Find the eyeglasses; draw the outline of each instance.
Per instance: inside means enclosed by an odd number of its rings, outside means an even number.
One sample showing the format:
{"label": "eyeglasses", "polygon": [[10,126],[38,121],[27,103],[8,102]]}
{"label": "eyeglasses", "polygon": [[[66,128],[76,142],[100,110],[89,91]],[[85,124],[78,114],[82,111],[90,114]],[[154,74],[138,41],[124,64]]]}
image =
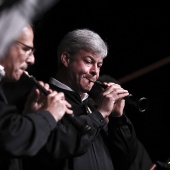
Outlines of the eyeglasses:
{"label": "eyeglasses", "polygon": [[34,54],[35,50],[34,47],[31,47],[19,41],[17,41],[15,42],[24,46],[24,49],[23,49],[27,54],[28,52],[28,56],[32,56],[30,55]]}

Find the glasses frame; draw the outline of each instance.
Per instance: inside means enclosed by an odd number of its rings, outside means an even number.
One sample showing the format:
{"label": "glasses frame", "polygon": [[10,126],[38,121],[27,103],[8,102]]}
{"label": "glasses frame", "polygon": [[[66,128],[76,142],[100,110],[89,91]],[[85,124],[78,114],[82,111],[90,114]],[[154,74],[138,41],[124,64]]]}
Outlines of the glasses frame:
{"label": "glasses frame", "polygon": [[30,57],[33,53],[34,55],[35,49],[35,48],[27,45],[19,41],[15,41],[15,42],[24,46],[30,50],[32,51],[29,53],[29,55]]}

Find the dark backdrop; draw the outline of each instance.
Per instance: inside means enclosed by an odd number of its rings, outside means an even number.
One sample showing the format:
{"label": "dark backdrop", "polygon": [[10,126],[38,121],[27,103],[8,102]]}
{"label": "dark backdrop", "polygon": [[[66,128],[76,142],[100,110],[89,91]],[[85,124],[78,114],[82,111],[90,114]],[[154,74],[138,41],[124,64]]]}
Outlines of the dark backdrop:
{"label": "dark backdrop", "polygon": [[[161,5],[159,4],[153,4],[149,6],[148,4],[120,4],[119,5],[110,0],[101,1],[99,0],[61,0],[59,3],[41,17],[34,21],[35,37],[35,43],[36,51],[35,55],[36,59],[36,64],[30,69],[30,73],[39,79],[46,81],[48,81],[49,77],[54,76],[57,69],[57,58],[56,53],[58,43],[67,32],[77,28],[89,28],[100,34],[102,38],[106,41],[109,47],[109,52],[108,56],[105,60],[100,74],[107,74],[119,80],[121,80],[122,86],[134,95],[148,98],[149,102],[149,107],[144,113],[140,113],[130,106],[126,106],[126,112],[135,126],[138,138],[143,142],[149,153],[154,161],[159,160],[167,160],[170,156],[170,141],[169,137],[170,123],[169,109],[170,99],[170,93],[169,89],[170,85],[169,77],[170,69],[170,12],[168,4]],[[136,72],[136,76],[128,76],[127,79],[122,79],[126,76],[131,74]],[[163,63],[161,62],[165,57],[166,59]],[[154,63],[157,63],[155,67]]]}

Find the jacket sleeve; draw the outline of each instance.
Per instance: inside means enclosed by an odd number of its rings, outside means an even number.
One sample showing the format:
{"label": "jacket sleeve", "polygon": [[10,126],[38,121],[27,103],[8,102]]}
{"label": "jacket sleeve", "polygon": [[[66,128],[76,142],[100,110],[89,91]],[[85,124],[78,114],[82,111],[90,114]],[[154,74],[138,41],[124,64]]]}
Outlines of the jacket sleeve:
{"label": "jacket sleeve", "polygon": [[[127,117],[123,116],[120,118],[116,118],[110,119],[108,126],[102,115],[97,111],[95,111],[90,114],[76,117],[85,124],[87,124],[92,128],[86,134],[80,133],[80,128],[76,127],[72,124],[64,117],[58,125],[56,129],[54,129],[45,147],[46,151],[55,159],[62,159],[67,158],[71,156],[77,156],[81,155],[86,152],[98,135],[101,135],[104,129],[110,129],[105,134],[106,144],[111,154],[111,155],[116,168],[118,164],[118,169],[122,170],[121,167],[126,168],[130,166],[132,162],[135,158],[137,150],[136,149],[136,137],[134,129],[131,123]],[[122,161],[124,162],[122,165]]]}
{"label": "jacket sleeve", "polygon": [[92,128],[91,129],[85,133],[82,133],[81,127],[76,126],[69,121],[65,116],[62,119],[60,123],[58,123],[57,127],[52,133],[46,145],[46,149],[49,154],[53,154],[51,155],[56,159],[68,158],[70,156],[76,156],[81,155],[85,152],[86,152],[89,147],[95,139],[100,132],[100,129],[105,125],[106,125],[105,119],[103,117],[100,113],[96,111],[88,115],[83,115],[75,117],[84,125],[88,125]]}
{"label": "jacket sleeve", "polygon": [[123,169],[127,169],[131,165],[135,158],[137,153],[137,140],[135,130],[132,124],[128,118],[127,119],[126,115],[122,115],[121,117],[111,117],[109,118],[108,131],[108,136],[109,150],[112,157],[113,163],[115,167],[115,169],[121,170]]}
{"label": "jacket sleeve", "polygon": [[0,149],[11,154],[15,156],[20,156],[27,155],[31,156],[36,154],[40,149],[46,143],[52,129],[56,128],[56,122],[55,120],[49,112],[44,110],[33,114],[30,114],[23,116],[18,113],[16,107],[0,102]]}

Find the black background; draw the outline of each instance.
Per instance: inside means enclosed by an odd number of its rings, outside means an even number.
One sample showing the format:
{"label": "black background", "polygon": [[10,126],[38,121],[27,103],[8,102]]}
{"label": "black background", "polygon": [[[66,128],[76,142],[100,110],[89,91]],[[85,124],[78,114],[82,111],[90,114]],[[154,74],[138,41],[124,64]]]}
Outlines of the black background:
{"label": "black background", "polygon": [[[140,113],[133,107],[126,105],[127,114],[135,126],[138,137],[143,143],[154,161],[161,160],[167,160],[170,156],[170,140],[169,136],[170,126],[169,106],[170,102],[170,93],[169,89],[170,85],[169,77],[170,69],[170,10],[168,4],[123,4],[125,3],[116,4],[110,0],[106,1],[94,0],[62,0],[54,6],[42,16],[34,21],[35,37],[35,43],[36,51],[35,55],[36,59],[36,64],[30,69],[30,73],[39,79],[46,81],[48,81],[49,77],[54,76],[57,69],[57,57],[56,53],[58,43],[67,32],[77,28],[89,28],[100,34],[100,35],[107,43],[109,47],[109,53],[101,70],[101,74],[107,74],[119,80],[126,76],[139,70],[143,69],[147,72],[141,75],[139,74],[134,78],[122,82],[122,86],[134,95],[141,97],[146,96],[149,101],[149,107],[144,113]],[[166,62],[161,66],[161,60],[167,58]],[[152,64],[158,63],[157,67],[153,69]],[[151,68],[151,71],[146,71],[146,68]]]}

